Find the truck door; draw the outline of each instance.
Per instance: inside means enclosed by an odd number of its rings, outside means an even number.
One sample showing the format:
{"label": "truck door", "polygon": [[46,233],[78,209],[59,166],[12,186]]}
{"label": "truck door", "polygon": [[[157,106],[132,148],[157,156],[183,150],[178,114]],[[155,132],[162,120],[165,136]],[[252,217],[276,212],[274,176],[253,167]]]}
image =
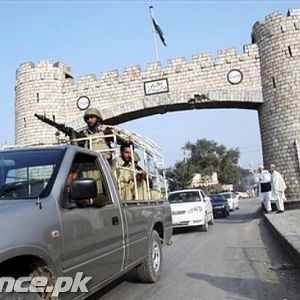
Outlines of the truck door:
{"label": "truck door", "polygon": [[[112,197],[110,190],[102,169],[96,156],[90,154],[78,153],[75,156],[68,176],[64,184],[65,185],[61,201],[61,208],[60,210],[63,234],[63,264],[64,274],[67,276],[75,277],[76,272],[83,272],[85,276],[92,276],[92,280],[86,285],[89,288],[119,272],[122,267],[124,250],[123,243],[123,231],[119,207]],[[69,184],[71,180],[76,180],[76,178],[95,178],[97,185],[97,197],[93,199],[93,205],[89,198],[76,203],[70,197]]]}

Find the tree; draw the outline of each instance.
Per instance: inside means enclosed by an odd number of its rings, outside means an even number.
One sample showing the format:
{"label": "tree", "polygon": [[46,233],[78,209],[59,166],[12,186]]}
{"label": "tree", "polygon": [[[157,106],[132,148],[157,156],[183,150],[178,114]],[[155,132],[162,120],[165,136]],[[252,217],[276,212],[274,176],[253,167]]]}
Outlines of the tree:
{"label": "tree", "polygon": [[223,145],[216,142],[205,139],[201,139],[193,143],[187,142],[183,148],[186,157],[183,160],[176,162],[175,166],[169,169],[167,175],[173,178],[176,184],[177,188],[182,188],[186,187],[196,173],[200,173],[202,175],[211,175],[217,171],[220,184],[233,184],[242,178],[242,170],[238,165],[238,161],[240,154],[239,149],[228,149]]}
{"label": "tree", "polygon": [[219,171],[218,175],[219,181],[222,183],[228,184],[232,184],[242,177],[242,170],[238,165],[238,161],[240,154],[239,150],[237,149],[228,149],[230,150],[226,151],[221,159]]}
{"label": "tree", "polygon": [[176,162],[174,167],[168,168],[166,172],[166,176],[173,179],[175,183],[176,189],[181,189],[186,187],[191,180],[193,176],[193,175],[190,171],[189,164],[184,160]]}
{"label": "tree", "polygon": [[190,154],[187,162],[191,167],[190,171],[193,173],[200,173],[204,175],[211,175],[215,170],[219,168],[219,163],[220,161],[219,156],[223,149],[219,149],[217,143],[213,141],[209,141],[205,139],[200,139],[202,140],[197,140],[195,144],[188,142],[186,144],[183,148],[183,150],[189,152]]}

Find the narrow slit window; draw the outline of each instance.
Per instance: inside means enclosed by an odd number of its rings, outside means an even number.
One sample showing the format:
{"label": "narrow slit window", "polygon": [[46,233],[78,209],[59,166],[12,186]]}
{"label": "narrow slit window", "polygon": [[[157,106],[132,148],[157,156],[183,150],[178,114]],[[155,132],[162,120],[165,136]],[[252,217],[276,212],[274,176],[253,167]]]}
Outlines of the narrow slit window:
{"label": "narrow slit window", "polygon": [[37,93],[37,103],[39,103],[39,93]]}
{"label": "narrow slit window", "polygon": [[73,78],[70,74],[66,73],[65,73],[65,79],[70,79],[68,78],[73,79]]}
{"label": "narrow slit window", "polygon": [[276,88],[276,84],[275,79],[273,76],[272,79],[273,87]]}
{"label": "narrow slit window", "polygon": [[291,48],[292,47],[288,46],[288,50],[290,57],[293,57]]}

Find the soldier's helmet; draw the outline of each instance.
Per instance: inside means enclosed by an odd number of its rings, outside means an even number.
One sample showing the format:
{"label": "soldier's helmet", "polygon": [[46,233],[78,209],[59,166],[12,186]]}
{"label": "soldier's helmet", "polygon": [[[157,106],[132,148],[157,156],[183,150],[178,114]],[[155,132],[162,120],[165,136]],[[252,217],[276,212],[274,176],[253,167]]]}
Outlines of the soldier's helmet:
{"label": "soldier's helmet", "polygon": [[103,118],[100,112],[97,108],[91,107],[87,109],[84,114],[84,121],[86,122],[88,117],[90,116],[94,116],[98,118],[101,121],[103,121]]}

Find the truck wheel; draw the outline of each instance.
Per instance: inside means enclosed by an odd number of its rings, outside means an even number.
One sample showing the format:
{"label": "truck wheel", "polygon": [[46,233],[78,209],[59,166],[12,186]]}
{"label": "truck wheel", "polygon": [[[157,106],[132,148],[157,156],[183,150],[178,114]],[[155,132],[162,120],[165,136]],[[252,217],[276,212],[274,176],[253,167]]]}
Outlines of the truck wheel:
{"label": "truck wheel", "polygon": [[[56,300],[59,298],[57,297],[52,297],[52,294],[53,288],[55,284],[55,278],[51,271],[50,270],[46,265],[35,265],[34,267],[33,265],[33,270],[30,275],[30,276],[35,277],[47,277],[47,286],[45,287],[45,291],[41,293],[33,293],[36,294],[38,296],[37,299],[50,300]],[[47,293],[47,289],[49,286],[49,290]]]}
{"label": "truck wheel", "polygon": [[157,231],[153,230],[151,235],[151,239],[146,254],[145,259],[143,263],[137,267],[138,273],[141,281],[147,283],[153,283],[157,282],[160,276],[161,271],[162,255],[162,250],[161,241],[159,235]]}
{"label": "truck wheel", "polygon": [[[14,292],[6,293],[4,292],[5,294],[0,293],[0,299],[3,300],[40,300],[41,298],[34,293],[19,293],[12,291]],[[23,284],[22,287],[24,287]]]}
{"label": "truck wheel", "polygon": [[[7,300],[42,300],[40,299],[47,300],[56,300],[59,298],[55,297],[51,297],[51,293],[44,292],[42,293],[35,292],[17,293],[19,292],[5,293],[3,296],[1,292],[0,293],[0,299]],[[48,281],[47,282],[47,286],[45,286],[45,290],[48,287],[54,287],[55,283],[55,281],[54,277],[51,272],[48,268],[47,266],[37,265],[35,264],[31,266],[32,270],[28,276],[31,277],[38,277],[43,276],[47,277]],[[28,286],[22,285],[22,287],[28,287],[29,283],[28,282]]]}
{"label": "truck wheel", "polygon": [[[0,299],[3,300],[40,300],[41,298],[34,293],[19,293],[12,291],[14,292],[5,293],[7,292],[0,292]],[[21,286],[24,287],[24,285]]]}
{"label": "truck wheel", "polygon": [[213,225],[214,223],[214,216],[212,213],[211,219],[208,223],[209,225]]}

